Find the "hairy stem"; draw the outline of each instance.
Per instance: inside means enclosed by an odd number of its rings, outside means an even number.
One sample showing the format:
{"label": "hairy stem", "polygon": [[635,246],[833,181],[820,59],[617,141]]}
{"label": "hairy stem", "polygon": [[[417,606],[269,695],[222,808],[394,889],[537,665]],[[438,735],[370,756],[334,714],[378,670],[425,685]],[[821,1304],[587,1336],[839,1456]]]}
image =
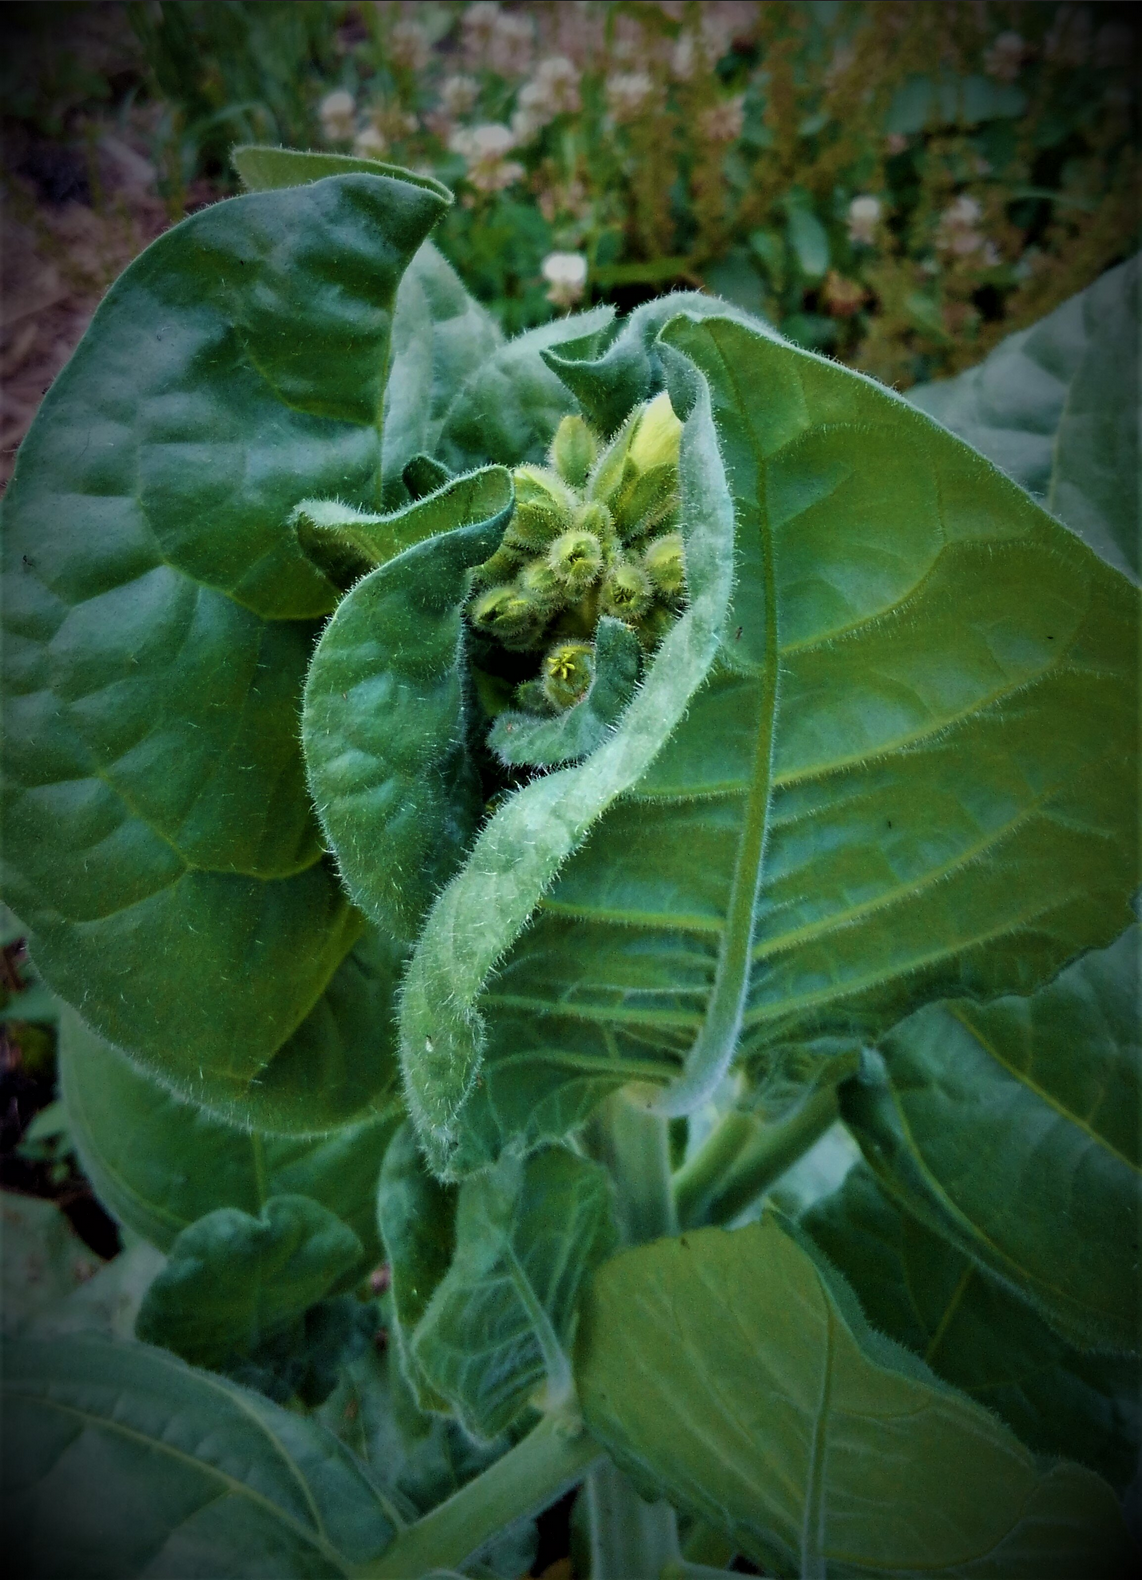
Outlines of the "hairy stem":
{"label": "hairy stem", "polygon": [[403,1531],[380,1558],[356,1570],[354,1580],[404,1580],[435,1569],[456,1569],[504,1527],[549,1505],[580,1480],[601,1451],[577,1417],[564,1413],[546,1415],[531,1433],[498,1461],[415,1524]]}
{"label": "hairy stem", "polygon": [[623,1474],[609,1459],[592,1468],[585,1484],[590,1525],[591,1580],[657,1580],[665,1565],[679,1560],[675,1515],[669,1503],[646,1504]]}
{"label": "hairy stem", "polygon": [[[839,1113],[835,1086],[825,1085],[810,1092],[793,1114],[770,1125],[747,1115],[729,1114],[723,1123],[727,1134],[720,1142],[717,1130],[697,1155],[693,1177],[689,1165],[680,1172],[676,1192],[680,1224],[685,1228],[731,1222],[804,1154],[835,1121]],[[748,1120],[753,1128],[752,1136],[744,1133],[738,1119]],[[719,1149],[725,1161],[720,1171],[713,1166]],[[703,1165],[703,1155],[709,1150],[712,1161]]]}

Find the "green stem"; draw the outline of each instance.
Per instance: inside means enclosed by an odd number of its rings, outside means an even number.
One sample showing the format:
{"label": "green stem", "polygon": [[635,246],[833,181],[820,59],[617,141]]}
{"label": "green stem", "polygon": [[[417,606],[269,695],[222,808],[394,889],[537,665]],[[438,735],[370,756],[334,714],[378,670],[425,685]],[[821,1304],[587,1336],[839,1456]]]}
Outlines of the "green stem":
{"label": "green stem", "polygon": [[[611,1096],[600,1108],[589,1130],[589,1142],[594,1155],[609,1167],[616,1189],[616,1217],[625,1244],[636,1245],[678,1232],[671,1183],[668,1122],[651,1109],[659,1094],[656,1087],[632,1084]],[[664,1564],[679,1557],[676,1516],[669,1502],[648,1504],[640,1498],[629,1481],[611,1461],[605,1459],[587,1477],[586,1491],[590,1530],[591,1580],[656,1580]]]}
{"label": "green stem", "polygon": [[683,1227],[691,1228],[710,1223],[718,1224],[732,1221],[803,1155],[836,1120],[839,1113],[835,1087],[829,1084],[812,1091],[789,1117],[769,1125],[759,1125],[754,1136],[732,1159],[721,1176],[711,1180],[703,1195],[688,1203],[690,1213],[679,1212]]}
{"label": "green stem", "polygon": [[408,1580],[432,1570],[457,1568],[507,1525],[543,1509],[578,1482],[602,1450],[576,1418],[560,1412],[545,1416],[531,1433],[498,1461],[415,1524],[402,1531],[381,1557],[355,1571],[355,1580]]}
{"label": "green stem", "polygon": [[756,1115],[732,1107],[714,1127],[706,1139],[674,1177],[674,1196],[679,1222],[685,1227],[691,1227],[703,1221],[709,1203],[744,1149],[755,1139],[762,1128],[762,1123]]}
{"label": "green stem", "polygon": [[590,1519],[590,1580],[657,1580],[665,1565],[680,1560],[674,1511],[668,1502],[649,1504],[640,1498],[625,1475],[608,1459],[593,1468],[586,1481],[587,1506]]}
{"label": "green stem", "polygon": [[677,1232],[672,1193],[667,1121],[649,1109],[657,1094],[657,1088],[632,1084],[608,1098],[599,1110],[591,1128],[590,1145],[595,1157],[609,1168],[616,1186],[616,1214],[623,1239],[627,1245],[638,1245]]}

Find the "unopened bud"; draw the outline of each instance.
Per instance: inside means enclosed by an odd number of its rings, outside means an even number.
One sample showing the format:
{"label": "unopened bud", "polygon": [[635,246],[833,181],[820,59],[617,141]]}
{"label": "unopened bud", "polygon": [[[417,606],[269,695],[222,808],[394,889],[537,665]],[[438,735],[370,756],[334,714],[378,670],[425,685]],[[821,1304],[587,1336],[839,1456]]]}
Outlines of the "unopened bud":
{"label": "unopened bud", "polygon": [[674,598],[682,594],[685,586],[685,568],[683,540],[680,533],[674,532],[658,537],[648,546],[643,557],[643,563],[652,584],[657,591],[667,597]]}
{"label": "unopened bud", "polygon": [[662,641],[677,619],[677,614],[661,604],[654,604],[635,625],[636,634],[644,651],[653,651]]}
{"label": "unopened bud", "polygon": [[603,550],[598,538],[591,532],[575,528],[565,532],[551,544],[547,554],[547,563],[563,586],[573,595],[578,596],[584,593],[595,583],[602,571],[604,562]]}
{"label": "unopened bud", "polygon": [[669,465],[659,465],[645,472],[634,474],[613,504],[617,529],[624,542],[629,542],[664,524],[677,508],[677,469]]}
{"label": "unopened bud", "polygon": [[594,675],[594,648],[588,643],[566,642],[552,648],[544,659],[542,669],[542,689],[549,702],[558,709],[568,708],[580,699],[588,690]]}
{"label": "unopened bud", "polygon": [[523,595],[538,608],[549,614],[564,602],[564,587],[545,559],[534,559],[526,563],[517,576],[517,586]]}
{"label": "unopened bud", "polygon": [[498,638],[505,646],[517,649],[528,646],[543,622],[536,605],[515,586],[499,586],[491,589],[475,600],[470,609],[470,619],[477,628]]}
{"label": "unopened bud", "polygon": [[555,472],[533,466],[521,466],[512,473],[517,505],[504,541],[529,548],[542,550],[571,525],[575,504],[574,496]]}
{"label": "unopened bud", "polygon": [[601,542],[613,536],[613,517],[606,505],[599,501],[589,501],[578,509],[575,518],[574,527],[593,533]]}
{"label": "unopened bud", "polygon": [[518,708],[525,712],[541,716],[551,714],[552,705],[544,689],[542,681],[531,680],[518,685],[515,694],[515,701]]}
{"label": "unopened bud", "polygon": [[644,408],[631,439],[628,455],[640,473],[661,465],[677,468],[678,463],[682,425],[673,410],[668,393],[664,390]]}
{"label": "unopened bud", "polygon": [[550,451],[551,463],[565,482],[575,488],[583,488],[598,453],[598,441],[584,419],[577,415],[568,415],[561,420],[553,439]]}
{"label": "unopened bud", "polygon": [[614,563],[609,569],[603,584],[600,602],[603,611],[625,621],[637,621],[650,607],[653,597],[653,592],[647,572],[638,564],[620,560]]}

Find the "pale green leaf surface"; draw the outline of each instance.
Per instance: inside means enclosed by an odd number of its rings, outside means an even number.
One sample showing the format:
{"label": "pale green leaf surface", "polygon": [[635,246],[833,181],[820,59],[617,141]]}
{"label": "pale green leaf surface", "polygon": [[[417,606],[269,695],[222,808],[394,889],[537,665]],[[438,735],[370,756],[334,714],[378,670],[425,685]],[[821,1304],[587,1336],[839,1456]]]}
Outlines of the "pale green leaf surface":
{"label": "pale green leaf surface", "polygon": [[66,1216],[54,1202],[4,1189],[0,1194],[0,1318],[5,1336],[20,1332],[36,1314],[67,1298],[99,1269],[102,1260],[77,1236]]}
{"label": "pale green leaf surface", "polygon": [[65,1297],[42,1308],[37,1312],[24,1336],[40,1340],[81,1334],[128,1340],[133,1337],[136,1318],[146,1290],[166,1261],[164,1255],[144,1239],[126,1247]]}
{"label": "pale green leaf surface", "polygon": [[299,1318],[362,1264],[362,1242],[337,1216],[306,1195],[270,1196],[257,1218],[234,1207],[217,1208],[181,1232],[171,1246],[168,1261],[147,1290],[135,1323],[139,1339],[166,1347],[194,1364],[220,1369],[253,1352]]}
{"label": "pale green leaf surface", "polygon": [[5,503],[6,897],[31,930],[31,945],[45,978],[101,1032],[189,1089],[196,1070],[259,1070],[312,1009],[359,928],[321,852],[297,743],[297,711],[316,618],[332,609],[337,593],[302,554],[285,518],[301,494],[335,493],[358,506],[379,504],[379,420],[396,284],[446,200],[423,184],[354,173],[288,192],[260,192],[215,205],[164,234],[116,281],[25,440]]}
{"label": "pale green leaf surface", "polygon": [[189,1580],[218,1580],[336,1580],[382,1552],[395,1535],[396,1523],[361,1466],[330,1432],[216,1376],[196,1372],[169,1354],[144,1346],[71,1335],[62,1341],[13,1344],[5,1359],[4,1493],[7,1558],[14,1572],[44,1580]]}
{"label": "pale green leaf surface", "polygon": [[[528,813],[574,777],[604,770],[611,743],[580,767],[530,786],[492,820],[461,876],[431,919],[405,985],[402,1057],[408,1068],[451,1017],[450,986],[480,1014],[485,1030],[483,1082],[465,1118],[473,1164],[517,1132],[579,1119],[610,1071],[657,1080],[687,1070],[668,1107],[696,1106],[737,1050],[747,1061],[823,1036],[875,1038],[916,1005],[942,993],[1029,992],[1085,946],[1106,944],[1128,923],[1136,872],[1137,597],[1130,584],[986,462],[881,386],[734,321],[681,317],[663,333],[707,375],[718,443],[736,508],[737,579],[717,662],[669,739],[623,796],[576,829],[577,848],[542,895],[536,915],[474,1001],[465,971],[445,980],[442,969],[499,940],[489,926],[493,837],[511,829],[512,883],[537,848]],[[616,741],[673,663],[665,646]],[[434,1101],[465,1071],[450,1055],[446,1072],[433,1079]],[[423,975],[439,953],[441,973],[426,990]]]}
{"label": "pale green leaf surface", "polygon": [[1082,1355],[1053,1332],[1033,1310],[984,1269],[902,1209],[881,1189],[867,1166],[851,1169],[841,1189],[815,1204],[799,1221],[852,1285],[872,1326],[921,1355],[936,1373],[994,1411],[1034,1452],[1078,1460],[1100,1473],[1121,1493],[1136,1474],[1142,1424],[1142,1367],[1135,1358]]}
{"label": "pale green leaf surface", "polygon": [[981,364],[954,378],[913,387],[906,397],[975,446],[1041,501],[1107,561],[1138,579],[1140,538],[1139,503],[1139,294],[1142,271],[1137,257],[1113,269],[1037,323],[1005,339]]}
{"label": "pale green leaf surface", "polygon": [[613,308],[600,306],[583,313],[559,318],[530,330],[497,349],[454,395],[444,415],[437,446],[438,457],[456,473],[490,462],[509,466],[542,460],[561,417],[576,410],[577,403],[565,384],[545,364],[540,353],[563,344],[603,336],[613,317]]}
{"label": "pale green leaf surface", "polygon": [[271,1195],[304,1194],[333,1211],[353,1229],[374,1261],[380,1257],[370,1200],[387,1141],[400,1117],[394,1094],[389,1111],[377,1118],[309,1140],[266,1135],[228,1125],[178,1098],[88,1029],[70,1009],[62,1016],[59,1051],[60,1077],[71,1133],[85,1172],[104,1206],[124,1225],[165,1251],[189,1224],[224,1205],[256,1216]]}
{"label": "pale green leaf surface", "polygon": [[493,1438],[515,1422],[544,1385],[556,1401],[570,1382],[566,1351],[572,1336],[578,1295],[585,1276],[616,1244],[608,1176],[602,1168],[559,1146],[521,1159],[505,1155],[495,1169],[465,1180],[458,1194],[455,1255],[411,1338],[410,1347],[418,1367],[441,1395],[450,1400],[464,1425],[482,1439]]}
{"label": "pale green leaf surface", "polygon": [[489,745],[504,765],[555,765],[586,756],[606,740],[634,694],[640,667],[640,650],[636,633],[620,621],[604,615],[597,626],[595,645],[595,670],[587,693],[567,711],[555,718],[542,718],[509,710],[497,716],[489,733]]}
{"label": "pale green leaf surface", "polygon": [[[326,626],[313,658],[306,686],[302,733],[314,800],[353,900],[382,928],[412,939],[427,907],[459,864],[483,808],[479,787],[468,753],[463,657],[466,632],[462,610],[469,594],[470,569],[488,558],[498,544],[514,501],[509,473],[492,468],[458,479],[399,513],[412,546],[356,584]],[[439,534],[416,544],[421,529]]]}
{"label": "pale green leaf surface", "polygon": [[649,1496],[662,1493],[727,1533],[741,1551],[780,1574],[825,1577],[950,1575],[1035,1580],[1126,1575],[1131,1559],[1130,1543],[1113,1492],[1091,1472],[1065,1463],[1045,1469],[992,1415],[937,1380],[923,1364],[869,1330],[846,1286],[770,1216],[739,1231],[702,1230],[617,1255],[598,1272],[585,1302],[575,1370],[588,1426]]}
{"label": "pale green leaf surface", "polygon": [[[680,470],[690,606],[666,636],[619,729],[582,764],[540,777],[512,796],[483,829],[462,872],[435,902],[405,977],[401,1015],[401,1054],[411,1111],[436,1171],[465,1166],[468,1160],[452,1158],[462,1138],[458,1118],[473,1090],[482,1054],[484,1031],[475,1005],[489,973],[524,928],[544,891],[603,810],[640,778],[684,712],[713,658],[730,594],[732,515],[708,404],[700,398],[683,431]],[[593,1071],[617,1085],[628,1077],[622,1066],[599,1072],[597,1060]],[[527,1081],[527,1074],[508,1078],[518,1092]],[[475,1157],[486,1162],[489,1153],[477,1142]]]}
{"label": "pale green leaf surface", "polygon": [[377,1225],[390,1268],[393,1327],[406,1378],[420,1409],[446,1411],[448,1403],[432,1388],[417,1365],[410,1348],[410,1340],[451,1263],[455,1249],[456,1188],[439,1183],[423,1163],[413,1124],[406,1120],[386,1150],[377,1188],[376,1207]]}
{"label": "pale green leaf surface", "polygon": [[1142,1079],[1139,1002],[1139,929],[1134,925],[1107,949],[1085,954],[1030,997],[1003,997],[985,1005],[955,999],[927,1005],[894,1027],[867,1061],[863,1076],[842,1089],[842,1112],[879,1177],[918,1215],[1030,1300],[1048,1320],[1083,1348],[1137,1349],[1142,1289],[1139,1258]]}
{"label": "pale green leaf surface", "polygon": [[246,189],[252,191],[280,190],[309,184],[329,176],[352,174],[384,175],[421,187],[439,197],[447,204],[453,199],[450,190],[434,178],[372,158],[336,153],[289,149],[268,145],[239,145],[232,149],[230,158]]}

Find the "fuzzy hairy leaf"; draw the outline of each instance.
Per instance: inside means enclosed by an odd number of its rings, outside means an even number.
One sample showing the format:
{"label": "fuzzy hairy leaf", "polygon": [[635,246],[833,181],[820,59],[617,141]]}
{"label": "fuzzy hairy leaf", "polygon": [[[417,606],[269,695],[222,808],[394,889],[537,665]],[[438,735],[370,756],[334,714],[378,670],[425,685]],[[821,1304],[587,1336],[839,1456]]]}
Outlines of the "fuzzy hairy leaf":
{"label": "fuzzy hairy leaf", "polygon": [[[458,1120],[473,1092],[484,1048],[484,1027],[475,1005],[489,972],[522,930],[557,871],[606,807],[638,781],[680,718],[711,664],[731,590],[732,513],[707,401],[699,400],[683,431],[680,466],[690,606],[665,639],[619,729],[582,764],[540,777],[515,794],[484,827],[464,868],[434,904],[406,975],[402,1002],[401,1045],[407,1096],[433,1168],[440,1172],[476,1165],[496,1153],[479,1142],[473,1155],[456,1155],[465,1138]],[[595,1077],[595,1096],[628,1078],[631,1071],[615,1060],[601,1069],[598,1057],[586,1072]],[[503,1074],[523,1103],[534,1097],[526,1071]],[[542,1108],[530,1103],[542,1126]]]}
{"label": "fuzzy hairy leaf", "polygon": [[[432,899],[458,866],[482,810],[479,785],[469,760],[463,660],[465,645],[464,605],[469,593],[469,570],[489,557],[501,538],[514,500],[509,472],[490,467],[455,480],[399,512],[400,534],[413,545],[356,584],[326,626],[314,655],[306,685],[302,733],[314,800],[354,902],[379,926],[410,940]],[[385,522],[374,528],[378,538],[388,533]]]}
{"label": "fuzzy hairy leaf", "polygon": [[1109,948],[1084,955],[1032,995],[980,1004],[960,999],[926,1005],[892,1029],[866,1061],[862,1077],[842,1089],[842,1112],[879,1177],[924,1221],[1029,1299],[1049,1322],[1082,1348],[1138,1349],[1140,1299],[1139,1207],[1142,1146],[1137,1119],[1142,1103],[1138,926],[1132,926]]}
{"label": "fuzzy hairy leaf", "polygon": [[495,1169],[463,1182],[457,1202],[455,1254],[409,1342],[414,1361],[433,1387],[452,1404],[464,1425],[480,1438],[492,1438],[513,1424],[545,1383],[552,1402],[564,1396],[571,1380],[566,1351],[573,1332],[578,1296],[584,1277],[616,1244],[609,1180],[605,1170],[564,1148],[552,1148],[526,1158],[504,1157]]}
{"label": "fuzzy hairy leaf", "polygon": [[335,1214],[305,1195],[270,1196],[256,1218],[234,1207],[217,1208],[180,1233],[171,1247],[168,1262],[148,1288],[135,1323],[139,1339],[168,1348],[194,1364],[221,1369],[250,1354],[300,1317],[362,1264],[362,1242]]}
{"label": "fuzzy hairy leaf", "polygon": [[[659,654],[616,736],[584,764],[529,785],[498,812],[430,916],[405,982],[401,1046],[414,1113],[441,1167],[479,1167],[515,1134],[534,1139],[577,1123],[608,1088],[634,1076],[675,1082],[662,1101],[674,1113],[703,1101],[736,1053],[761,1066],[780,1048],[829,1037],[874,1039],[916,1005],[944,993],[1030,991],[1083,947],[1107,944],[1128,921],[1135,878],[1136,593],[1126,581],[977,455],[884,388],[734,319],[678,317],[661,332],[665,352],[684,353],[710,386],[710,481],[686,480],[698,450],[693,417],[683,442],[682,485],[694,603]],[[707,610],[697,550],[723,465],[734,497],[737,580],[701,690],[671,643]],[[643,706],[663,728],[629,777],[613,773],[639,730]]]}
{"label": "fuzzy hairy leaf", "polygon": [[882,1190],[867,1166],[851,1169],[841,1189],[814,1205],[799,1221],[852,1286],[872,1326],[921,1355],[937,1374],[995,1412],[1036,1453],[1076,1459],[1103,1475],[1121,1493],[1136,1474],[1142,1427],[1142,1365],[1134,1358],[1083,1355],[1057,1336],[1033,1310],[984,1269],[902,1209]]}
{"label": "fuzzy hairy leaf", "polygon": [[[233,1092],[261,1073],[314,1007],[360,928],[321,849],[304,781],[295,720],[316,620],[334,606],[337,592],[302,553],[286,519],[300,495],[336,494],[359,508],[380,505],[380,420],[396,286],[446,201],[435,189],[386,176],[346,174],[291,191],[254,193],[212,206],[161,236],[117,281],[37,414],[5,501],[6,896],[31,931],[31,947],[50,986],[82,1007],[90,1024],[187,1093],[219,1084],[221,1104],[241,1111]],[[283,1123],[299,1108],[282,1094]]]}
{"label": "fuzzy hairy leaf", "polygon": [[12,1345],[5,1364],[4,1498],[8,1559],[16,1572],[43,1580],[142,1580],[184,1580],[189,1575],[225,1575],[240,1580],[271,1575],[286,1580],[338,1580],[386,1550],[398,1524],[364,1469],[332,1434],[315,1424],[219,1377],[196,1372],[175,1357],[145,1346],[70,1334],[65,1340]]}
{"label": "fuzzy hairy leaf", "polygon": [[[217,1207],[233,1207],[256,1216],[271,1195],[300,1194],[310,1196],[346,1221],[375,1260],[380,1257],[370,1197],[386,1146],[401,1115],[394,1092],[382,1115],[310,1140],[267,1135],[226,1125],[174,1095],[87,1028],[72,1010],[61,1017],[59,1052],[60,1081],[71,1133],[86,1173],[102,1203],[120,1222],[161,1249],[168,1250],[182,1230]],[[373,1006],[379,1019],[385,1006]]]}
{"label": "fuzzy hairy leaf", "polygon": [[497,716],[489,735],[489,746],[505,765],[552,765],[579,759],[597,748],[606,739],[633,696],[640,665],[639,643],[634,631],[620,621],[604,615],[599,622],[596,635],[594,676],[586,694],[573,706],[557,718],[546,719],[508,710]]}
{"label": "fuzzy hairy leaf", "polygon": [[1038,323],[1005,339],[980,365],[954,378],[911,388],[907,398],[959,434],[1012,476],[1109,562],[1137,579],[1140,569],[1139,480],[1139,423],[1140,261],[1137,257],[1111,270]]}
{"label": "fuzzy hairy leaf", "polygon": [[583,313],[559,318],[524,333],[490,355],[455,394],[445,412],[437,446],[437,457],[457,473],[490,461],[509,466],[542,460],[560,419],[578,407],[566,385],[543,363],[542,352],[568,342],[584,342],[593,347],[610,326],[614,309],[604,305]]}
{"label": "fuzzy hairy leaf", "polygon": [[585,1304],[575,1371],[589,1428],[649,1497],[663,1495],[728,1533],[740,1551],[779,1574],[825,1577],[953,1575],[1011,1580],[1125,1575],[1132,1546],[1111,1489],[1089,1470],[1061,1462],[1046,1469],[988,1412],[939,1381],[921,1362],[869,1329],[840,1277],[770,1217],[735,1232],[707,1229],[620,1254],[600,1269]]}

